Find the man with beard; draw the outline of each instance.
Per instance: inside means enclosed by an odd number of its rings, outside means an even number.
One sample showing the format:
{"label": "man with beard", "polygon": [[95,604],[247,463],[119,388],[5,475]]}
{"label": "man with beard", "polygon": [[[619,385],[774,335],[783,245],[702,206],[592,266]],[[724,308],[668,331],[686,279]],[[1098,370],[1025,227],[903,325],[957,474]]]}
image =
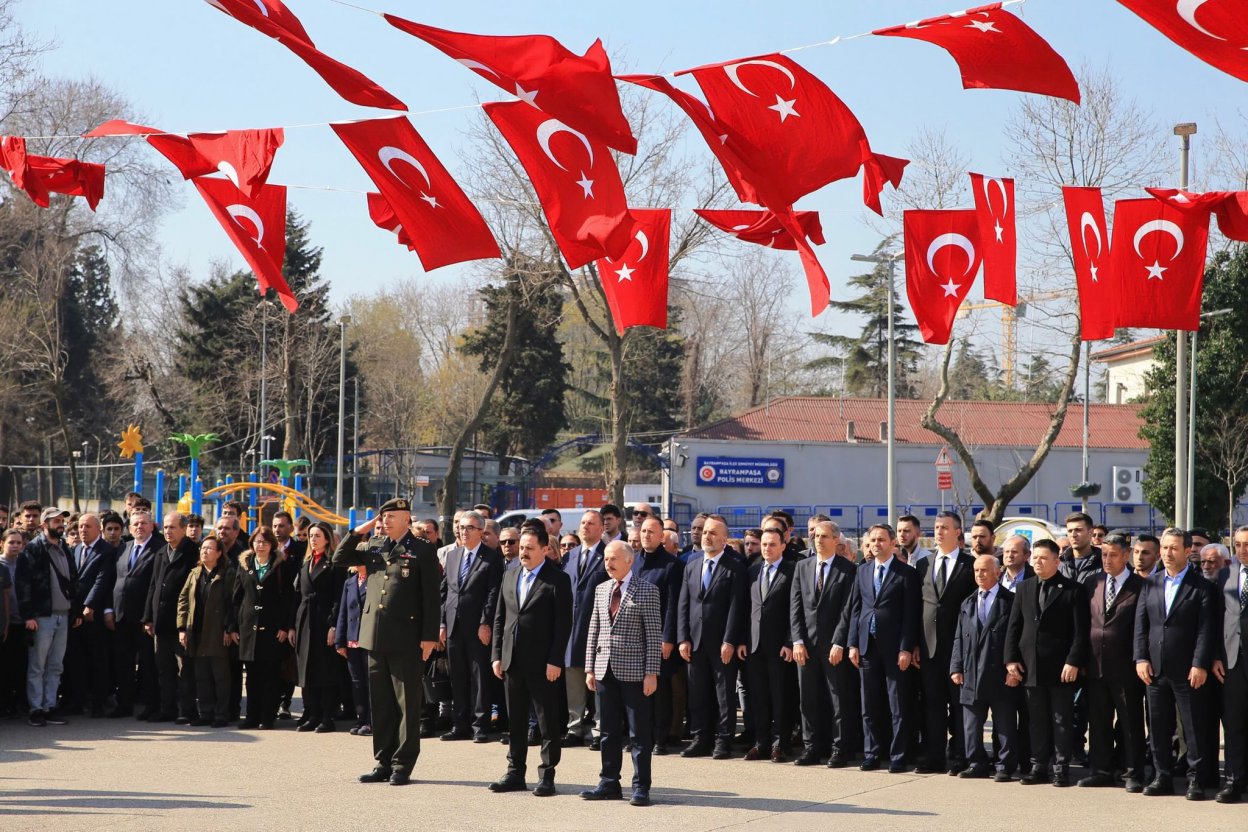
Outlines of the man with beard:
{"label": "man with beard", "polygon": [[27,695],[30,709],[29,724],[36,727],[65,724],[64,718],[56,711],[58,691],[69,629],[81,625],[81,615],[75,588],[78,578],[76,566],[62,542],[65,520],[69,512],[50,506],[41,513],[42,530],[21,554],[16,572],[16,591],[18,602],[31,642],[29,649],[27,671]]}

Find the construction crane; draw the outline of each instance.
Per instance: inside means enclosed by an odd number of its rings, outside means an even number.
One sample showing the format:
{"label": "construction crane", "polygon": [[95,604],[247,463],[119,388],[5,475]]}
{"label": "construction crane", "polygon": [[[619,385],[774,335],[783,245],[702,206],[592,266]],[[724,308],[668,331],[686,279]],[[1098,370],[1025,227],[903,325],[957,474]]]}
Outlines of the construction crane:
{"label": "construction crane", "polygon": [[1017,320],[1026,317],[1027,306],[1032,303],[1049,300],[1068,298],[1074,296],[1074,290],[1065,290],[1039,293],[1035,293],[1019,299],[1016,307],[997,301],[987,300],[977,303],[963,302],[956,313],[956,319],[964,319],[975,311],[1000,309],[1001,313],[1001,325],[1003,340],[1003,378],[1006,388],[1013,388],[1014,384],[1017,349]]}

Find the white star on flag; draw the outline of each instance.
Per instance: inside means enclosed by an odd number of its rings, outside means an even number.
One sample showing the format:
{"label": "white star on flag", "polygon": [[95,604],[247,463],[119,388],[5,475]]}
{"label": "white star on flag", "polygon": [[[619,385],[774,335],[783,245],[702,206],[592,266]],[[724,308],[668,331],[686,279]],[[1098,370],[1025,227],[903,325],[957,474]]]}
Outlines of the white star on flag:
{"label": "white star on flag", "polygon": [[1098,268],[1094,264],[1090,264],[1089,269],[1090,267],[1091,279],[1094,282],[1098,282]]}
{"label": "white star on flag", "polygon": [[430,194],[422,193],[420,199],[427,202],[432,208],[436,208],[441,207],[437,201],[436,197]]}
{"label": "white star on flag", "polygon": [[786,120],[788,116],[800,117],[800,114],[794,108],[796,99],[790,100],[786,100],[777,94],[776,97],[776,104],[767,108],[774,110],[780,115],[780,119],[782,123]]}
{"label": "white star on flag", "polygon": [[535,98],[538,93],[538,90],[528,91],[524,90],[522,86],[517,82],[515,91],[515,95],[526,103],[536,108]]}
{"label": "white star on flag", "polygon": [[947,284],[940,285],[945,294],[945,297],[956,297],[957,293],[960,288],[960,284],[954,283],[950,277]]}
{"label": "white star on flag", "polygon": [[627,280],[631,283],[631,275],[635,270],[628,267],[626,263],[623,267],[616,271],[617,277],[617,283]]}
{"label": "white star on flag", "polygon": [[1163,280],[1163,272],[1167,270],[1167,267],[1161,267],[1159,261],[1155,261],[1153,265],[1146,267],[1148,272],[1148,279],[1150,280],[1155,278],[1159,280]]}
{"label": "white star on flag", "polygon": [[588,179],[583,171],[581,171],[581,179],[576,182],[576,184],[580,185],[584,191],[583,198],[595,198],[592,190],[595,180]]}
{"label": "white star on flag", "polygon": [[991,32],[1000,33],[1000,30],[996,29],[994,21],[970,21],[965,28],[974,28],[984,33]]}
{"label": "white star on flag", "polygon": [[994,228],[997,243],[1003,242],[1003,228],[1000,223],[999,219],[995,221]]}

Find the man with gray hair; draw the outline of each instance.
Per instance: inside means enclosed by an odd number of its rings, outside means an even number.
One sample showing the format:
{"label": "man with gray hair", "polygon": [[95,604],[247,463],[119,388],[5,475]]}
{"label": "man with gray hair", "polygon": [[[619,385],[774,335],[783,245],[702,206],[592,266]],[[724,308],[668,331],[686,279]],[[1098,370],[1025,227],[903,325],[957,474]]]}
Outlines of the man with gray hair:
{"label": "man with gray hair", "polygon": [[1029,564],[1031,549],[1031,543],[1027,538],[1021,535],[1015,534],[1006,538],[1002,545],[1002,568],[1000,580],[1002,587],[1013,593],[1021,581],[1034,576],[1034,570]]}
{"label": "man with gray hair", "polygon": [[158,722],[174,721],[185,726],[198,717],[194,676],[194,663],[186,660],[185,651],[179,641],[177,625],[178,599],[189,574],[198,562],[198,545],[187,536],[187,516],[173,510],[166,515],[162,526],[166,544],[155,553],[152,578],[148,591],[142,619],[146,633],[155,639],[155,659],[160,702],[159,712],[149,721]]}
{"label": "man with gray hair", "polygon": [[583,513],[579,528],[580,545],[569,550],[563,569],[571,581],[573,610],[572,627],[566,652],[564,673],[569,715],[563,746],[578,746],[589,740],[592,749],[599,750],[600,740],[593,736],[593,723],[587,712],[587,690],[584,661],[596,586],[608,579],[603,560],[605,551],[604,524],[601,511],[590,509]]}
{"label": "man with gray hair", "polygon": [[1216,581],[1222,570],[1228,566],[1230,559],[1229,553],[1226,546],[1220,543],[1209,543],[1202,548],[1199,553],[1199,561],[1202,573],[1207,580]]}

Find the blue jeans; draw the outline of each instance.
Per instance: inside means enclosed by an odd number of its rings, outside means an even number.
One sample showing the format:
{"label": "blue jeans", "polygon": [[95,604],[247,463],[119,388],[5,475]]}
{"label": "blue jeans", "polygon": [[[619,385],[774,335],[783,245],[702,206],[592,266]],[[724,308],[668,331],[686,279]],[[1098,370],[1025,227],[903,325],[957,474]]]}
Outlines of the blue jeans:
{"label": "blue jeans", "polygon": [[48,711],[55,708],[66,648],[69,623],[67,613],[37,618],[37,629],[34,634],[34,643],[29,647],[27,677],[27,693],[30,710]]}

